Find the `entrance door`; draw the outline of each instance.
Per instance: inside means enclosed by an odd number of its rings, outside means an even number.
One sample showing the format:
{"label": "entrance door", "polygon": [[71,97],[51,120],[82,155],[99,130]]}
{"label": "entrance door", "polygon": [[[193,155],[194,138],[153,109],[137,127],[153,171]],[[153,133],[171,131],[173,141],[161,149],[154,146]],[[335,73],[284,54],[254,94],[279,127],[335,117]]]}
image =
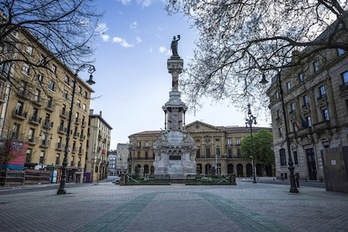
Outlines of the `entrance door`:
{"label": "entrance door", "polygon": [[309,179],[312,180],[317,180],[317,172],[316,167],[315,156],[314,152],[312,148],[308,149],[306,149],[307,162],[308,170]]}

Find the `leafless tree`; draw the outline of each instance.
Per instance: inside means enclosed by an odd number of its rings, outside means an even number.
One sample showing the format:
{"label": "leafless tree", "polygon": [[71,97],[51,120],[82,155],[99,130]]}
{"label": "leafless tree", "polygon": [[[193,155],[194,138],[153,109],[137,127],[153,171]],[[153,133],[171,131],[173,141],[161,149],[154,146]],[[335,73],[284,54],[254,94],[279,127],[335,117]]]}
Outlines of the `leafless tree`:
{"label": "leafless tree", "polygon": [[[21,80],[16,79],[16,74],[11,67],[17,66],[16,71],[25,64],[27,65],[34,76],[40,72],[49,72],[53,78],[50,61],[57,60],[72,69],[74,69],[84,63],[92,61],[93,46],[98,20],[101,16],[97,9],[93,4],[93,0],[2,0],[0,3],[0,70],[3,77],[17,90],[23,88]],[[44,57],[40,57],[38,49],[41,45],[41,52],[43,48],[46,52]],[[36,57],[31,56],[36,52]],[[31,43],[34,41],[36,46]]]}
{"label": "leafless tree", "polygon": [[171,0],[166,4],[166,9],[170,14],[177,13],[182,13],[190,18],[200,33],[194,53],[194,57],[189,64],[187,74],[181,84],[189,99],[191,106],[197,107],[201,99],[207,96],[217,100],[228,99],[236,106],[246,106],[246,101],[266,103],[265,87],[260,86],[259,82],[263,74],[267,76],[272,76],[282,68],[297,65],[301,65],[312,56],[328,49],[342,49],[348,51],[347,33],[348,27],[348,0],[305,0],[301,1],[289,0],[278,1],[268,0],[250,0],[246,1],[238,0]]}

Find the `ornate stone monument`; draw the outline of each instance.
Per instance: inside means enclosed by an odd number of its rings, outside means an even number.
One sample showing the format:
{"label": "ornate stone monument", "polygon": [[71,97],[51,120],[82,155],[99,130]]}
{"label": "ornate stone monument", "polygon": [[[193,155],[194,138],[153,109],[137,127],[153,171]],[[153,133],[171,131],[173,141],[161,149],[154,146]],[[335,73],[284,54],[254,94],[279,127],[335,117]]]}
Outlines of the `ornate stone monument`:
{"label": "ornate stone monument", "polygon": [[154,174],[169,174],[171,179],[185,179],[187,174],[196,174],[196,164],[194,154],[196,150],[193,139],[185,130],[185,114],[187,110],[187,106],[181,100],[181,94],[178,90],[178,86],[179,74],[182,73],[183,67],[183,61],[178,54],[178,41],[181,39],[179,34],[177,38],[174,36],[171,46],[172,54],[171,58],[167,60],[167,65],[168,71],[172,76],[172,89],[169,93],[169,100],[162,108],[165,113],[165,130],[161,132],[161,136],[154,144],[155,157],[154,166]]}

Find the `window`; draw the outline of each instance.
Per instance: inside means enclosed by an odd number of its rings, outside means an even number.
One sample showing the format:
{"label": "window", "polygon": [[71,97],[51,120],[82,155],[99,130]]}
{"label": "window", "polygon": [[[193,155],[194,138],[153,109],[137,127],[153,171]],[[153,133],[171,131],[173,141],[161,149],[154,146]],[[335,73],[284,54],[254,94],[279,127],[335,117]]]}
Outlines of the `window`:
{"label": "window", "polygon": [[86,90],[84,94],[85,99],[89,98],[88,97],[88,94]]}
{"label": "window", "polygon": [[32,153],[32,149],[30,148],[28,148],[26,152],[26,161],[24,162],[30,163],[31,161]]}
{"label": "window", "polygon": [[51,68],[52,73],[54,73],[55,75],[57,68],[55,65],[52,65]]}
{"label": "window", "polygon": [[290,104],[290,112],[288,113],[294,113],[296,109],[295,103],[293,102],[291,103]]}
{"label": "window", "polygon": [[41,65],[45,65],[46,61],[46,60],[45,56],[41,54],[40,56],[39,63]]}
{"label": "window", "polygon": [[216,156],[220,156],[220,148],[218,147],[217,146],[215,150]]}
{"label": "window", "polygon": [[275,91],[274,96],[272,96],[276,99],[279,99],[280,98],[280,94],[279,91]]}
{"label": "window", "polygon": [[32,120],[34,121],[38,121],[38,117],[37,119],[38,115],[38,109],[37,108],[33,108],[32,113]]}
{"label": "window", "polygon": [[48,96],[47,101],[47,107],[49,108],[53,108],[53,98],[50,96]]}
{"label": "window", "polygon": [[79,120],[79,112],[76,112],[75,117],[75,121],[78,122]]}
{"label": "window", "polygon": [[26,46],[26,48],[25,52],[29,55],[31,56],[33,51],[33,47],[29,46]]}
{"label": "window", "polygon": [[21,81],[19,85],[19,92],[20,94],[25,95],[26,93],[26,91],[27,83],[23,81]]}
{"label": "window", "polygon": [[280,161],[280,165],[282,166],[286,166],[286,159],[285,148],[284,150],[283,148],[279,150]]}
{"label": "window", "polygon": [[78,86],[78,94],[81,95],[82,95],[82,87],[80,86]]}
{"label": "window", "polygon": [[66,76],[64,78],[64,84],[65,82],[68,86],[69,85],[69,81],[70,83],[69,78],[70,77]]}
{"label": "window", "polygon": [[340,56],[344,55],[346,52],[344,49],[338,48],[337,51],[337,55]]}
{"label": "window", "polygon": [[78,108],[81,108],[81,101],[79,100],[78,99],[76,104]]}
{"label": "window", "polygon": [[278,109],[276,112],[276,118],[277,120],[280,119],[280,111]]}
{"label": "window", "polygon": [[29,128],[28,137],[28,141],[30,142],[34,142],[35,130],[34,128]]}
{"label": "window", "polygon": [[344,86],[348,86],[348,71],[346,71],[341,74],[342,76],[342,81]]}
{"label": "window", "polygon": [[55,89],[55,82],[52,80],[50,80],[49,87],[50,90],[54,91]]}
{"label": "window", "polygon": [[319,95],[320,97],[324,97],[326,94],[325,86],[323,85],[319,87]]}
{"label": "window", "polygon": [[147,161],[148,157],[148,151],[145,151],[145,158]]}
{"label": "window", "polygon": [[298,158],[297,151],[293,151],[294,160],[294,164],[297,165],[298,165]]}
{"label": "window", "polygon": [[324,109],[322,112],[324,122],[325,121],[329,121],[330,120],[329,116],[329,112],[328,109]]}
{"label": "window", "polygon": [[310,116],[306,117],[307,128],[308,127],[309,127],[313,125],[311,116]]}
{"label": "window", "polygon": [[319,62],[318,61],[314,61],[313,64],[313,71],[315,72],[319,71]]}
{"label": "window", "polygon": [[87,112],[85,111],[87,111],[87,107],[85,103],[84,103],[82,107],[83,111]]}
{"label": "window", "polygon": [[230,138],[227,139],[227,144],[230,145],[232,145],[232,139]]}
{"label": "window", "polygon": [[303,106],[305,106],[309,105],[309,96],[308,95],[304,95],[302,99],[303,99]]}
{"label": "window", "polygon": [[66,100],[67,100],[68,96],[68,94],[67,90],[63,90],[63,99]]}
{"label": "window", "polygon": [[40,153],[40,159],[39,163],[43,165],[44,163],[45,157],[45,153],[46,152],[42,151]]}
{"label": "window", "polygon": [[29,75],[29,65],[28,64],[24,64],[22,67],[22,71],[21,69],[22,73],[23,73],[27,75]]}
{"label": "window", "polygon": [[210,147],[206,147],[206,158],[210,158]]}
{"label": "window", "polygon": [[39,89],[36,89],[34,93],[34,101],[39,103],[40,102],[40,98],[41,92]]}
{"label": "window", "polygon": [[37,75],[37,83],[38,81],[41,85],[43,82],[43,74],[39,73]]}
{"label": "window", "polygon": [[280,126],[278,129],[278,136],[281,137],[283,136],[282,132],[282,128]]}
{"label": "window", "polygon": [[291,89],[291,82],[290,81],[286,83],[286,89],[289,90]]}
{"label": "window", "polygon": [[302,82],[303,80],[304,82],[304,77],[305,77],[303,72],[300,72],[298,75],[298,80]]}
{"label": "window", "polygon": [[196,151],[196,158],[200,158],[200,149],[199,147]]}
{"label": "window", "polygon": [[236,145],[241,145],[241,138],[236,138]]}
{"label": "window", "polygon": [[60,163],[60,156],[59,152],[56,156],[56,162],[55,160],[56,165],[59,165]]}

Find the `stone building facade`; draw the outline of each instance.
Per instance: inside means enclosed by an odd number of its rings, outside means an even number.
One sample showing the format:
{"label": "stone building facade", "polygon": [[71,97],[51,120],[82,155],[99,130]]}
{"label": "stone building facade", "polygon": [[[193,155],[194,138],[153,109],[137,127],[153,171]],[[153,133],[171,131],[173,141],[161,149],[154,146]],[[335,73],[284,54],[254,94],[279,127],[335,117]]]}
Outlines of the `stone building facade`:
{"label": "stone building facade", "polygon": [[[23,142],[28,144],[25,167],[33,169],[49,169],[58,170],[57,177],[58,183],[64,155],[67,133],[71,134],[70,138],[67,169],[68,173],[68,181],[82,182],[85,164],[85,149],[87,141],[87,123],[90,104],[90,99],[93,89],[80,78],[76,76],[76,91],[72,116],[73,121],[71,131],[67,131],[67,127],[72,96],[72,88],[75,78],[75,73],[58,59],[26,30],[19,30],[13,38],[23,42],[18,44],[20,52],[15,56],[22,56],[38,66],[31,66],[24,62],[18,62],[0,67],[0,91],[1,101],[0,105],[1,111],[0,130],[2,139],[10,139]],[[2,53],[7,49],[2,47]],[[11,79],[12,85],[7,81]],[[11,50],[5,53],[10,54]]]}
{"label": "stone building facade", "polygon": [[[199,121],[195,121],[185,126],[185,129],[193,139],[196,149],[195,154],[194,154],[196,163],[199,168],[201,174],[206,175],[211,174],[211,167],[217,167],[218,174],[225,175],[234,173],[239,177],[250,177],[252,174],[252,166],[250,160],[247,160],[241,157],[241,141],[244,136],[250,135],[250,130],[244,127],[232,126],[215,126],[205,123]],[[141,174],[150,174],[153,167],[153,163],[155,157],[153,145],[161,135],[161,131],[145,131],[130,135],[129,138],[130,143],[129,152],[128,172],[133,173],[136,166],[139,168]],[[271,130],[271,128],[263,127],[253,127],[253,132],[256,132],[261,129]],[[257,174],[262,175],[261,170]]]}
{"label": "stone building facade", "polygon": [[[282,85],[279,86],[279,76],[274,77],[270,88],[267,93],[270,98],[270,103],[269,108],[271,109],[276,167],[276,173],[277,177],[289,178],[287,165],[288,155],[285,138],[285,123],[286,123],[289,129],[288,133],[292,158],[294,162],[295,172],[299,174],[300,178],[311,180],[323,180],[327,181],[327,187],[335,182],[337,186],[348,189],[348,172],[347,168],[348,162],[348,109],[348,53],[341,49],[328,49],[308,59],[307,64],[300,67],[298,66],[282,70],[280,76]],[[284,122],[283,111],[280,97],[280,89],[282,87],[285,106],[285,113],[288,121]],[[305,50],[302,52],[309,52],[309,50]]]}
{"label": "stone building facade", "polygon": [[85,182],[91,182],[105,179],[108,174],[107,166],[108,168],[108,151],[110,150],[111,134],[112,127],[110,126],[102,116],[102,111],[98,114],[94,114],[93,108],[90,111],[88,125],[88,140],[86,158],[86,165]]}
{"label": "stone building facade", "polygon": [[120,175],[127,172],[129,149],[129,144],[125,143],[118,143],[117,145],[117,149],[116,166],[116,171],[117,175]]}

